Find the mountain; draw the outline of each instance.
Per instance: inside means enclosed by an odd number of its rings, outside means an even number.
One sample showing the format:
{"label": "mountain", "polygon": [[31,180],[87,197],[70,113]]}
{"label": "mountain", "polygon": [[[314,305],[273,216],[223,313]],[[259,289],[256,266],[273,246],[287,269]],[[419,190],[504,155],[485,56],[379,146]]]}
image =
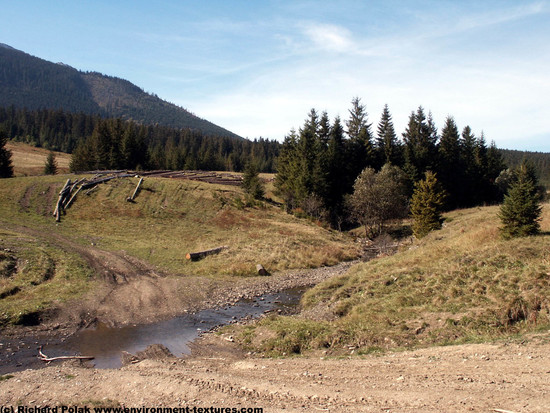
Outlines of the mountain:
{"label": "mountain", "polygon": [[147,125],[154,124],[171,127],[198,130],[205,135],[233,137],[238,137],[238,135],[199,117],[176,105],[163,100],[156,96],[145,92],[137,86],[126,80],[101,74],[96,72],[83,72],[62,63],[54,63],[35,57],[0,42],[0,106],[8,107],[12,105],[18,108],[39,109],[61,109],[72,113],[83,112],[89,114],[97,114],[103,117],[121,118]]}

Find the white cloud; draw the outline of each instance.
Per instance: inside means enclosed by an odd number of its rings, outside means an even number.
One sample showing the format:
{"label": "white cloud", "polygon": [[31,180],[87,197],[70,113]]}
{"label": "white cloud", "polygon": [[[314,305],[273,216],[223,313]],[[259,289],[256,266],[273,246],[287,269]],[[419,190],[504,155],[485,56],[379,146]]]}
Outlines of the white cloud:
{"label": "white cloud", "polygon": [[353,49],[353,42],[351,32],[345,28],[329,24],[323,24],[307,23],[304,29],[304,33],[306,36],[317,48],[335,52],[347,52]]}

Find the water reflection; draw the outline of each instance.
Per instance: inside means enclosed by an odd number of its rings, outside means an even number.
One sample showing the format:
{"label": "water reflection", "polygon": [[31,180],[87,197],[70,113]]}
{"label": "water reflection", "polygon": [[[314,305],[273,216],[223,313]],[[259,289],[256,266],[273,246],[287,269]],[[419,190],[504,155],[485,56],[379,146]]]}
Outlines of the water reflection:
{"label": "water reflection", "polygon": [[133,354],[144,349],[151,344],[163,344],[176,356],[190,353],[189,343],[198,337],[201,332],[209,330],[217,326],[230,323],[235,320],[250,317],[256,318],[268,310],[276,310],[286,311],[296,306],[305,288],[285,290],[284,292],[266,295],[258,299],[242,301],[233,306],[214,310],[205,310],[195,314],[182,316],[152,324],[111,328],[101,324],[96,328],[81,331],[62,344],[53,348],[50,355],[78,353],[84,355],[94,356],[93,364],[99,368],[116,368],[121,366],[121,352],[126,351]]}

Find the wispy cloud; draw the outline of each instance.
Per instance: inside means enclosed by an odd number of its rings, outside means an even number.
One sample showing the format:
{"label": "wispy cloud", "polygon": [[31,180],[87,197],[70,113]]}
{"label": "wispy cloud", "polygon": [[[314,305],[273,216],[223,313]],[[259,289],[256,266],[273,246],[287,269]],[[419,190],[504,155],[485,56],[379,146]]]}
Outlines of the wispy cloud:
{"label": "wispy cloud", "polygon": [[329,24],[316,24],[311,22],[306,24],[304,29],[304,33],[309,40],[313,43],[316,48],[336,52],[348,52],[353,49],[354,44],[351,33],[347,28]]}
{"label": "wispy cloud", "polygon": [[528,17],[544,13],[548,13],[548,5],[544,2],[537,2],[533,3],[524,3],[517,6],[505,9],[487,11],[480,13],[472,14],[459,18],[455,28],[459,30],[469,30],[474,29],[507,23]]}

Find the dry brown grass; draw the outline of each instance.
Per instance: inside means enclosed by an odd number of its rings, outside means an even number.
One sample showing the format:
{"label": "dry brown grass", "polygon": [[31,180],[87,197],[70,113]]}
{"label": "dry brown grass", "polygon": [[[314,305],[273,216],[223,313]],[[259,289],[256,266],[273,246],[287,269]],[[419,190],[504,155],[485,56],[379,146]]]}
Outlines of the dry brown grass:
{"label": "dry brown grass", "polygon": [[[498,207],[484,207],[457,211],[447,214],[443,229],[409,245],[393,256],[381,258],[354,266],[345,275],[326,281],[306,293],[302,301],[307,316],[301,317],[268,319],[260,326],[276,332],[276,338],[257,346],[258,350],[293,352],[288,343],[303,349],[326,347],[337,354],[350,346],[360,352],[369,352],[374,349],[397,348],[487,340],[546,329],[550,327],[550,233],[544,232],[538,236],[503,241],[499,233]],[[542,229],[547,232],[550,227],[550,205],[546,204],[543,210]],[[321,322],[317,314],[322,314]]]}
{"label": "dry brown grass", "polygon": [[[16,176],[31,176],[42,175],[49,151],[43,148],[38,148],[19,142],[8,142],[6,148],[12,152],[12,162],[14,166],[14,172]],[[69,170],[69,164],[72,155],[60,152],[53,152],[55,153],[58,166],[58,173],[67,173]]]}

